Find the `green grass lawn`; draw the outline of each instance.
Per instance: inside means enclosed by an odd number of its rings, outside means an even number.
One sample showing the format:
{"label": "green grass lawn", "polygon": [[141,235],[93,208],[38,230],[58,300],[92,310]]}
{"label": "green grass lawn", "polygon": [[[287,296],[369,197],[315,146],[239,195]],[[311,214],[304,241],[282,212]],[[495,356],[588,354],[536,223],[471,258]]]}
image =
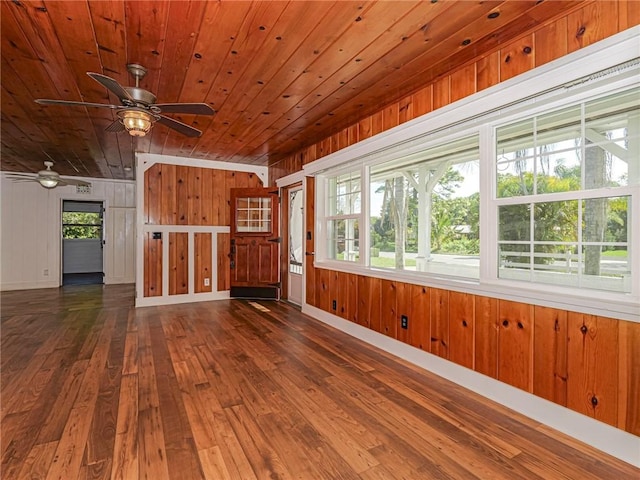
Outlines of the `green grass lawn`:
{"label": "green grass lawn", "polygon": [[[379,257],[371,257],[370,261],[372,267],[395,268],[395,258]],[[405,259],[405,266],[410,267],[416,267],[416,259]]]}
{"label": "green grass lawn", "polygon": [[608,251],[602,252],[603,257],[604,256],[615,257],[627,257],[628,252],[624,250],[611,250],[613,251]]}

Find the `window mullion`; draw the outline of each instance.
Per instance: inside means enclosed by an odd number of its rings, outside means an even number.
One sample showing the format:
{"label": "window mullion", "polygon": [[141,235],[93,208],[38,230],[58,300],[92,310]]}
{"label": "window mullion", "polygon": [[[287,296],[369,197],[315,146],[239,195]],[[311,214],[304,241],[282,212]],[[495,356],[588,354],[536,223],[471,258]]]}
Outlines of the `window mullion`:
{"label": "window mullion", "polygon": [[480,231],[480,269],[479,276],[480,282],[494,282],[497,278],[498,257],[497,253],[498,237],[498,207],[495,201],[496,197],[495,164],[497,158],[495,136],[495,130],[490,126],[486,125],[481,128],[479,134],[479,151],[480,161],[479,176],[480,202],[479,222],[481,226]]}
{"label": "window mullion", "polygon": [[371,245],[370,232],[370,209],[369,205],[370,201],[370,167],[364,164],[361,168],[361,199],[360,226],[359,245],[360,257],[359,259],[361,264],[365,266],[370,266],[370,249]]}

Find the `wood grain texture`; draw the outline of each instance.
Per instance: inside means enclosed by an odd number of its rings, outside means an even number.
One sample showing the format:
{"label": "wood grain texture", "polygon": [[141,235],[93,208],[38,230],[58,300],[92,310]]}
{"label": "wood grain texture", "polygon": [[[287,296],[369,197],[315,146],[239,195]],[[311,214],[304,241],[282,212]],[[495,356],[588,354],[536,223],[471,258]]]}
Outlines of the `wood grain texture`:
{"label": "wood grain texture", "polygon": [[430,351],[434,354],[446,359],[449,357],[449,291],[441,289],[432,288],[430,291],[430,340],[431,344]]}
{"label": "wood grain texture", "polygon": [[316,271],[314,267],[315,243],[315,177],[306,177],[304,185],[305,191],[305,204],[304,219],[305,225],[304,229],[305,233],[305,273],[307,280],[305,286],[305,302],[313,306],[318,306],[317,292]]}
{"label": "wood grain texture", "polygon": [[498,380],[529,392],[533,390],[533,329],[534,323],[533,306],[512,301],[498,300],[498,325],[499,329],[498,338]]}
{"label": "wood grain texture", "polygon": [[382,279],[380,282],[381,301],[380,328],[380,332],[392,338],[397,338],[398,321],[397,308],[397,293],[396,282],[390,280]]}
{"label": "wood grain texture", "polygon": [[189,290],[188,247],[188,233],[169,232],[169,261],[168,265],[169,275],[169,295],[187,294]]}
{"label": "wood grain texture", "polygon": [[[29,478],[197,479],[330,478],[360,479],[433,478],[549,478],[616,479],[637,477],[637,469],[483,398],[304,315],[284,302],[249,302],[236,300],[135,309],[133,285],[106,285],[1,293],[2,311],[1,367],[3,407],[13,408],[2,420],[2,480]],[[123,371],[134,348],[138,369]],[[52,431],[50,420],[55,419],[58,426]]]}
{"label": "wood grain texture", "polygon": [[459,365],[472,369],[474,368],[474,347],[475,349],[474,339],[475,321],[474,323],[475,312],[474,295],[457,292],[449,292],[449,359]]}
{"label": "wood grain texture", "polygon": [[381,332],[381,280],[378,278],[358,276],[358,323],[363,326],[370,328],[375,331]]}
{"label": "wood grain texture", "polygon": [[[387,88],[394,79],[408,85],[412,80],[395,78],[403,75],[422,79],[422,85],[413,85],[412,102],[408,102],[406,94],[379,105],[376,111],[362,112],[362,107],[374,98],[365,92],[358,94],[360,108],[349,107],[353,119],[349,125],[344,122],[331,133],[315,142],[316,158],[320,158],[336,150],[335,145],[343,146],[339,140],[340,131],[354,125],[358,126],[358,137],[360,141],[395,125],[384,119],[385,112],[399,111],[398,124],[419,116],[519,74],[640,23],[638,2],[616,1],[590,1],[583,4],[576,2],[536,2],[519,24],[514,22],[518,15],[518,8],[515,3],[506,3],[498,7],[490,4],[474,4],[475,13],[484,17],[491,12],[500,12],[498,19],[504,29],[478,41],[473,34],[464,38],[462,25],[457,25],[458,32],[450,37],[449,42],[471,40],[470,45],[460,47],[460,43],[449,45],[458,49],[463,62],[456,63],[445,59],[431,59],[432,64],[440,61],[444,71],[436,74],[407,65],[383,81],[378,82],[377,86]],[[301,169],[302,165],[295,161],[297,151],[283,158],[271,158],[269,164],[274,166],[274,175],[270,181]],[[483,21],[473,19],[474,10],[468,8],[457,20],[469,19],[471,30]],[[440,33],[451,26],[440,24],[435,27]],[[431,35],[438,35],[432,25]],[[335,120],[335,112],[330,112],[330,117]],[[418,41],[417,36],[406,40]]]}
{"label": "wood grain texture", "polygon": [[498,334],[499,330],[498,321],[498,300],[494,298],[482,296],[475,296],[475,356],[474,363],[476,371],[483,374],[497,379],[498,373]]}
{"label": "wood grain texture", "polygon": [[620,350],[618,384],[619,391],[618,404],[618,427],[640,437],[640,409],[637,402],[640,397],[640,345],[640,323],[621,321],[619,325],[619,344]]}
{"label": "wood grain texture", "polygon": [[217,233],[217,290],[222,291],[229,290],[230,286],[230,256],[229,258],[230,250],[230,233]]}
{"label": "wood grain texture", "polygon": [[567,364],[568,379],[567,384],[567,407],[613,425],[617,425],[618,392],[619,344],[618,330],[620,322],[614,319],[570,312],[568,316],[568,338],[569,344]]}
{"label": "wood grain texture", "polygon": [[153,232],[147,232],[144,239],[144,288],[144,297],[162,296],[162,261],[163,263],[162,245],[163,239],[153,239]]}
{"label": "wood grain texture", "polygon": [[195,270],[194,287],[195,293],[211,292],[213,287],[212,270],[212,233],[194,233],[195,264],[194,266]]}
{"label": "wood grain texture", "polygon": [[251,188],[262,187],[262,182],[258,176],[250,172],[239,172],[157,163],[145,171],[145,198],[144,203],[146,223],[166,225],[192,225],[229,226],[229,189],[241,185]]}
{"label": "wood grain texture", "polygon": [[567,356],[568,352],[567,317],[566,311],[544,307],[536,306],[534,310],[535,319],[534,334],[533,385],[533,393],[561,405],[567,405]]}

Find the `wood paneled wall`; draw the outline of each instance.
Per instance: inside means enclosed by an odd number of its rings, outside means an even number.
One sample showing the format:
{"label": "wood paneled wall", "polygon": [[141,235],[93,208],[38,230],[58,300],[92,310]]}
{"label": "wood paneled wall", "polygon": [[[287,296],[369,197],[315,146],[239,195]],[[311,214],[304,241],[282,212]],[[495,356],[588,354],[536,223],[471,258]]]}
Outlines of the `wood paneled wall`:
{"label": "wood paneled wall", "polygon": [[[640,436],[640,323],[631,322],[543,307],[383,279],[315,268],[315,294],[307,289],[307,303],[418,348],[634,434]],[[407,328],[402,328],[402,316],[407,319]]]}
{"label": "wood paneled wall", "polygon": [[[155,225],[198,226],[230,226],[230,188],[262,187],[262,182],[258,175],[248,172],[239,172],[157,163],[145,171],[144,218],[146,224]],[[195,277],[194,293],[212,292],[216,280],[216,291],[229,290],[229,235],[225,233],[219,234],[217,239],[213,239],[211,233],[194,233]],[[188,233],[170,232],[165,241],[169,241],[169,291],[164,293],[170,295],[185,294],[189,292],[188,249]],[[147,233],[144,244],[144,297],[162,296],[162,267],[163,263],[162,246],[163,239],[153,239],[152,233]],[[214,240],[217,245],[218,256],[216,260],[217,279],[212,278],[213,259],[210,257]],[[204,278],[210,278],[210,285],[205,285]]]}
{"label": "wood paneled wall", "polygon": [[161,225],[199,225],[226,226],[230,225],[229,206],[231,188],[244,188],[263,187],[262,182],[258,175],[248,172],[239,172],[157,163],[145,171],[144,218],[146,224]]}
{"label": "wood paneled wall", "polygon": [[[314,267],[312,257],[306,257],[306,303],[516,387],[640,436],[640,324],[486,297],[353,274],[340,273]],[[302,169],[303,165],[506,80],[640,23],[640,2],[595,2],[497,47],[494,51],[432,82],[421,89],[315,144],[270,166],[271,181]],[[313,179],[307,179],[307,253],[314,249]],[[407,318],[407,329],[401,327],[403,315]]]}
{"label": "wood paneled wall", "polygon": [[472,60],[464,66],[426,85],[421,89],[338,132],[292,155],[274,162],[270,167],[270,182],[274,185],[278,178],[299,171],[306,164],[377,134],[504,81],[624,30],[640,24],[640,2],[622,0],[618,1],[597,1],[586,5],[582,8],[536,29],[524,32],[518,38],[505,44],[499,44],[492,53]]}

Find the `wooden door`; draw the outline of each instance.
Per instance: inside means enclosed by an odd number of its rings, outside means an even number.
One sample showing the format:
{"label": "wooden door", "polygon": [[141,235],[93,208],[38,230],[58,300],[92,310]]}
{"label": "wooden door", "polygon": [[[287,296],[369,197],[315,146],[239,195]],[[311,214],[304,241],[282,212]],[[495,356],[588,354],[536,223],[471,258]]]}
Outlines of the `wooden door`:
{"label": "wooden door", "polygon": [[237,298],[255,298],[278,299],[280,291],[279,252],[280,242],[278,226],[279,212],[279,198],[277,189],[261,188],[232,188],[230,194],[231,219],[230,232],[230,269],[231,275],[230,296]]}

